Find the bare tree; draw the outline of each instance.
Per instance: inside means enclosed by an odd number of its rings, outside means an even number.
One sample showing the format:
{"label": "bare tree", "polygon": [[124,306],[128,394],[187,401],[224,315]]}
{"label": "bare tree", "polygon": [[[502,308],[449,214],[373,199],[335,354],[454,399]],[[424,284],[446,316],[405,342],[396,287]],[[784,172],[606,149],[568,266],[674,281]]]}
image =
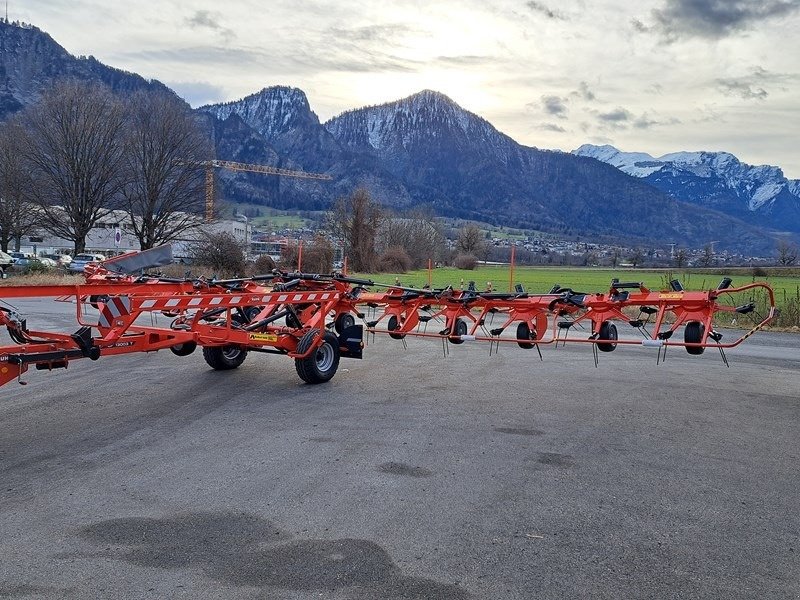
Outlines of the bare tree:
{"label": "bare tree", "polygon": [[781,266],[791,266],[797,261],[798,255],[798,249],[797,245],[790,243],[785,240],[781,240],[778,244],[778,264]]}
{"label": "bare tree", "polygon": [[186,106],[178,100],[162,94],[139,92],[128,101],[129,124],[125,138],[125,161],[128,182],[123,189],[124,205],[131,218],[133,231],[144,250],[174,239],[184,231],[200,224],[204,202],[204,170],[201,161],[209,158],[211,153],[209,141],[202,133]]}
{"label": "bare tree", "polygon": [[616,268],[618,264],[621,257],[621,252],[619,248],[615,246],[612,250],[611,257],[611,267]]}
{"label": "bare tree", "polygon": [[349,259],[350,267],[353,271],[370,272],[374,271],[377,257],[376,248],[376,236],[382,220],[382,212],[379,206],[372,200],[368,191],[360,187],[349,196],[340,198],[335,205],[330,220],[330,227],[334,235],[344,241],[346,255]]}
{"label": "bare tree", "polygon": [[245,254],[242,244],[229,232],[207,233],[190,247],[189,253],[193,263],[202,266],[208,267],[215,270],[219,276],[242,275],[245,271]]}
{"label": "bare tree", "polygon": [[321,273],[331,273],[335,251],[331,242],[325,237],[318,234],[314,238],[303,251],[303,256],[302,267],[304,272]]}
{"label": "bare tree", "polygon": [[403,248],[411,262],[411,268],[419,268],[426,265],[428,259],[438,259],[444,255],[445,239],[443,234],[432,213],[426,211],[416,210],[401,217],[384,219],[379,235],[378,244],[384,254],[391,249]]}
{"label": "bare tree", "polygon": [[709,267],[713,264],[714,260],[714,256],[713,247],[710,243],[704,246],[702,255],[700,258],[700,262],[703,267]]}
{"label": "bare tree", "polygon": [[460,230],[456,244],[458,250],[462,253],[477,256],[481,255],[484,251],[486,246],[485,241],[485,237],[481,230],[475,225],[471,224],[464,227]]}
{"label": "bare tree", "polygon": [[122,133],[124,125],[124,110],[122,104],[106,90],[99,87],[70,82],[57,85],[44,95],[39,103],[26,110],[21,118],[27,134],[23,152],[37,183],[32,189],[32,196],[42,210],[43,226],[53,234],[72,241],[76,253],[84,252],[86,236],[98,220],[108,213],[118,199],[124,182],[123,173]]}
{"label": "bare tree", "polygon": [[681,248],[675,252],[674,259],[675,266],[678,268],[682,268],[686,266],[688,259],[687,253],[685,249]]}
{"label": "bare tree", "polygon": [[644,259],[644,251],[640,248],[635,248],[632,254],[629,259],[631,264],[634,269],[640,266]]}
{"label": "bare tree", "polygon": [[21,152],[22,131],[17,122],[13,121],[3,125],[0,131],[0,250],[8,252],[10,241],[14,241],[14,250],[19,250],[22,236],[35,232],[41,221],[41,211],[29,202],[28,193],[33,187],[33,182]]}

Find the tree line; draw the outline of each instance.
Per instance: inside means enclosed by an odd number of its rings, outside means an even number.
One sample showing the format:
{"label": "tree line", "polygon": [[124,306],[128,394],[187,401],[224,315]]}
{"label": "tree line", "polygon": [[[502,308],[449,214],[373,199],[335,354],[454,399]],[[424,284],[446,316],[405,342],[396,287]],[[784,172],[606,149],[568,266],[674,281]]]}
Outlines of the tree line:
{"label": "tree line", "polygon": [[187,105],[176,97],[154,92],[138,92],[122,98],[97,85],[70,81],[56,85],[42,96],[40,100],[0,125],[0,248],[6,252],[12,243],[19,250],[22,237],[41,229],[72,242],[76,254],[84,251],[87,236],[96,223],[113,210],[123,210],[129,215],[133,233],[144,250],[174,239],[185,230],[198,224],[204,201],[204,161],[212,158],[212,144]]}

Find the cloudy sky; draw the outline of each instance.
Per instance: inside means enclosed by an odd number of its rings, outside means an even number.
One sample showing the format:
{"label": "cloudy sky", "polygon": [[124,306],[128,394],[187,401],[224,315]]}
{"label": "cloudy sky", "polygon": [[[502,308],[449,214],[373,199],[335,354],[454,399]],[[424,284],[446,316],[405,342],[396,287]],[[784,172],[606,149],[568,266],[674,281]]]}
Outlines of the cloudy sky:
{"label": "cloudy sky", "polygon": [[680,150],[727,150],[750,164],[778,164],[790,178],[800,178],[800,0],[554,0],[327,1],[319,0],[140,0],[125,3],[99,0],[9,0],[9,18],[38,25],[74,55],[92,55],[110,65],[163,81],[194,105],[236,99],[270,85],[290,85],[303,89],[322,121],[351,108],[394,100],[426,88],[439,90],[523,144],[570,151],[583,143],[609,143],[627,151],[642,151],[657,155]]}

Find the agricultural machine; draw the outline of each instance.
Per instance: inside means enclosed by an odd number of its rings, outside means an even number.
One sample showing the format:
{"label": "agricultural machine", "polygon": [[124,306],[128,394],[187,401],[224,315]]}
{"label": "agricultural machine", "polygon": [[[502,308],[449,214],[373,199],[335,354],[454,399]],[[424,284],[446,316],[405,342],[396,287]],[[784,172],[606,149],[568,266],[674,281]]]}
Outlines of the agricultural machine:
{"label": "agricultural machine", "polygon": [[[172,260],[168,246],[87,266],[84,284],[70,285],[0,287],[0,325],[5,325],[13,345],[0,347],[0,385],[17,380],[32,366],[39,370],[67,368],[72,361],[85,358],[96,360],[114,355],[168,350],[181,357],[200,349],[207,364],[215,370],[237,369],[251,352],[282,354],[294,359],[299,378],[312,385],[329,381],[336,373],[341,358],[362,358],[365,331],[404,341],[408,337],[439,338],[444,349],[470,341],[490,342],[490,352],[504,342],[541,353],[540,346],[574,343],[591,344],[596,366],[600,352],[610,352],[622,344],[658,348],[658,362],[665,358],[668,346],[683,346],[690,355],[702,354],[706,348],[718,348],[726,365],[725,349],[737,346],[772,320],[776,313],[772,288],[761,282],[735,288],[727,277],[713,290],[687,291],[674,279],[667,290],[653,292],[640,283],[613,280],[607,292],[587,293],[557,286],[543,294],[529,294],[519,285],[511,293],[479,292],[472,283],[465,289],[433,289],[385,285],[336,273],[328,275],[277,271],[260,276],[232,279],[172,278],[147,272]],[[72,334],[33,330],[11,303],[18,298],[45,298],[75,304],[78,328]],[[753,327],[739,338],[724,344],[715,319],[721,312],[751,317]],[[738,304],[729,300],[758,290],[765,292],[769,305],[766,315],[757,315],[754,302]],[[618,325],[627,326],[636,337],[618,335]],[[158,326],[154,314],[169,319],[169,325]],[[683,340],[676,335],[683,328]]]}

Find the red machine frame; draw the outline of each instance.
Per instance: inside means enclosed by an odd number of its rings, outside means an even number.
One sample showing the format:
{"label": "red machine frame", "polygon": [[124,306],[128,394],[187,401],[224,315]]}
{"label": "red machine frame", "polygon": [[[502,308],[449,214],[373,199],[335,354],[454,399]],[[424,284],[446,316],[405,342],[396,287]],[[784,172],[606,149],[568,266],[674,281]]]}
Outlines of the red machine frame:
{"label": "red machine frame", "polygon": [[[398,340],[407,336],[434,337],[453,344],[475,341],[515,343],[525,349],[560,343],[592,343],[596,365],[599,352],[611,352],[620,344],[658,347],[659,359],[668,346],[683,346],[691,354],[700,354],[707,348],[718,348],[726,364],[724,349],[736,347],[776,315],[773,290],[764,282],[733,288],[726,277],[715,290],[687,291],[674,279],[669,290],[653,292],[640,283],[622,283],[615,279],[607,293],[582,293],[556,286],[547,294],[530,295],[520,288],[508,294],[446,288],[437,290],[387,286],[384,292],[369,292],[366,288],[381,285],[344,276],[278,272],[257,277],[227,280],[171,279],[159,276],[118,274],[99,265],[88,268],[84,285],[0,287],[0,300],[16,298],[48,298],[75,302],[79,329],[72,334],[28,330],[26,321],[13,310],[0,305],[0,325],[5,325],[15,345],[0,347],[0,385],[21,377],[31,365],[41,370],[65,368],[76,359],[168,349],[180,356],[189,355],[200,345],[206,362],[216,370],[236,369],[250,351],[279,353],[294,358],[298,375],[307,383],[322,383],[334,377],[340,357],[361,358],[363,328],[355,322],[368,309],[383,309],[378,319],[366,322],[368,333],[384,333]],[[768,314],[737,340],[721,344],[722,334],[714,329],[714,317],[719,312],[754,313],[754,303],[733,306],[720,301],[721,296],[763,288],[769,301]],[[146,313],[160,313],[173,319],[168,327],[136,323]],[[641,339],[619,339],[615,323],[625,322],[642,334]],[[569,336],[571,330],[590,322],[591,334],[585,339]],[[85,302],[100,310],[97,322],[86,320]],[[505,317],[500,327],[487,330],[487,322],[497,315]],[[443,323],[441,331],[428,333],[427,324],[433,321]],[[684,341],[671,339],[679,327],[684,327]],[[513,323],[518,323],[514,337],[503,335]],[[624,311],[639,310],[634,318]],[[377,328],[386,319],[386,329]]]}

